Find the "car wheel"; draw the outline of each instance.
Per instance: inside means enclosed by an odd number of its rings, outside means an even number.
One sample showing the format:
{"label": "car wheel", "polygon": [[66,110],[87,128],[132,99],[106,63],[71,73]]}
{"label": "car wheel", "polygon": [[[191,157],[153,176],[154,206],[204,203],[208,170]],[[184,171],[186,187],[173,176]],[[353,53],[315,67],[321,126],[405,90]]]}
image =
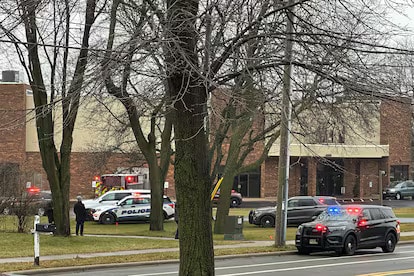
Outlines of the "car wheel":
{"label": "car wheel", "polygon": [[103,214],[100,220],[101,223],[104,224],[114,224],[115,222],[115,217],[111,214]]}
{"label": "car wheel", "polygon": [[398,192],[395,197],[398,201],[399,200],[403,199],[402,195],[400,195],[402,194]]}
{"label": "car wheel", "polygon": [[296,249],[298,250],[298,254],[301,255],[308,255],[312,252],[309,248],[305,248],[299,247]]}
{"label": "car wheel", "polygon": [[230,207],[234,207],[232,208],[239,206],[240,204],[240,203],[239,199],[235,198],[231,198],[231,202]]}
{"label": "car wheel", "polygon": [[260,225],[263,227],[273,227],[275,224],[275,219],[271,216],[263,216],[260,220]]}
{"label": "car wheel", "polygon": [[354,255],[356,248],[356,240],[354,236],[349,234],[345,240],[343,251],[344,255],[345,255],[349,256]]}
{"label": "car wheel", "polygon": [[387,253],[391,253],[395,250],[396,242],[396,238],[394,234],[393,233],[389,233],[386,237],[385,241],[385,245],[382,248],[383,252]]}

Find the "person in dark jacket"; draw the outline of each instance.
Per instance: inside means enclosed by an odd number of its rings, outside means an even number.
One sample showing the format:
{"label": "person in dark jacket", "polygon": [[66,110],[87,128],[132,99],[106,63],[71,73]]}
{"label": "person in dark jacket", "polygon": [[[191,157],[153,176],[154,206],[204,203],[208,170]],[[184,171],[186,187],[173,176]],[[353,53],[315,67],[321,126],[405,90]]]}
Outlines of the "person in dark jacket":
{"label": "person in dark jacket", "polygon": [[82,198],[83,197],[79,196],[77,198],[77,203],[75,203],[74,208],[74,212],[76,216],[76,235],[78,236],[80,232],[80,235],[83,236],[84,227],[84,223],[86,219],[87,216],[85,207],[83,203],[82,202]]}
{"label": "person in dark jacket", "polygon": [[54,222],[53,207],[53,203],[50,201],[47,205],[45,209],[45,214],[48,218],[48,220],[49,224],[53,224]]}

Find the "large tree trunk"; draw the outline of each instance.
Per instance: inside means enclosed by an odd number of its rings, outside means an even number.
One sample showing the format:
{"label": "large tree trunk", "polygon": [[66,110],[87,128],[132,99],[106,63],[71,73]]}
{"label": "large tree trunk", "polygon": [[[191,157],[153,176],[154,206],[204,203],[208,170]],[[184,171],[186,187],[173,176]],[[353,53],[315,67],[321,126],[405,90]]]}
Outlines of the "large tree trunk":
{"label": "large tree trunk", "polygon": [[211,221],[211,208],[210,197],[211,183],[209,175],[210,167],[207,156],[207,136],[205,132],[204,123],[206,109],[207,91],[203,81],[200,77],[196,43],[197,43],[196,23],[198,8],[198,1],[191,0],[169,0],[167,4],[167,19],[168,49],[167,58],[168,86],[174,101],[175,113],[174,128],[176,152],[175,157],[175,179],[176,191],[179,213],[180,269],[179,275],[214,276],[214,256]]}
{"label": "large tree trunk", "polygon": [[[175,171],[175,179],[177,198],[179,209],[179,221],[180,259],[180,271],[179,275],[214,275],[214,255],[212,239],[211,214],[211,205],[209,197],[211,184],[209,176],[209,165],[207,161],[207,141],[206,136],[203,130],[203,103],[197,95],[205,95],[205,90],[201,88],[197,89],[192,89],[185,94],[184,99],[185,104],[179,100],[176,105],[176,121],[174,126],[176,142]],[[174,85],[180,85],[183,78],[178,76],[171,79]]]}
{"label": "large tree trunk", "polygon": [[36,123],[39,146],[43,167],[47,175],[52,194],[54,213],[54,219],[56,226],[56,235],[65,236],[70,236],[69,196],[70,184],[70,170],[71,152],[73,140],[72,136],[79,106],[80,93],[84,79],[84,75],[86,68],[88,55],[90,31],[95,19],[95,0],[88,0],[86,4],[85,19],[85,24],[80,53],[79,53],[73,78],[68,92],[62,91],[63,130],[62,141],[60,149],[60,157],[57,151],[54,139],[54,130],[53,111],[54,103],[49,102],[45,84],[44,82],[40,57],[38,50],[37,37],[38,27],[36,23],[36,6],[34,2],[23,0],[21,4],[22,17],[24,22],[28,47],[29,65],[28,69],[29,75],[29,81],[32,89],[36,113]]}

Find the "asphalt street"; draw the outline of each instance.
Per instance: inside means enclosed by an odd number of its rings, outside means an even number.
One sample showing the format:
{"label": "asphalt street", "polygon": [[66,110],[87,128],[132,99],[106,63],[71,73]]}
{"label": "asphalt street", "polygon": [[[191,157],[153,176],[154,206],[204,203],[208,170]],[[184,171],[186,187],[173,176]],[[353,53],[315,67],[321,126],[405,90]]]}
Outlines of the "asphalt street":
{"label": "asphalt street", "polygon": [[[342,256],[338,257],[331,253],[319,253],[308,256],[303,256],[295,254],[269,255],[254,255],[235,258],[224,258],[215,260],[215,275],[220,276],[261,275],[316,275],[320,276],[327,275],[343,276],[348,275],[370,276],[375,275],[414,275],[414,245],[403,245],[397,247],[395,253],[382,253],[381,249],[377,249],[358,251],[356,255],[352,256]],[[122,276],[174,276],[178,275],[178,262],[168,262],[166,263],[145,264],[147,265],[137,264],[128,267],[122,266],[115,266],[98,269],[64,272],[59,273],[55,271],[49,274],[44,271],[40,274],[30,274],[33,275],[69,275],[90,276],[94,275],[107,276],[113,275]]]}

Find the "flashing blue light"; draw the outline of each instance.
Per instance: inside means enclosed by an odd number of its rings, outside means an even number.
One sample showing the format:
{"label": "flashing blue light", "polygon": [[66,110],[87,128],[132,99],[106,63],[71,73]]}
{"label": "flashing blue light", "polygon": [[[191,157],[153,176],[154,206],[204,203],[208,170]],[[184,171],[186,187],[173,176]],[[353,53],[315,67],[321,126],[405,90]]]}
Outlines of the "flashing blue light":
{"label": "flashing blue light", "polygon": [[340,213],[340,208],[336,207],[329,207],[328,209],[328,213],[331,215],[336,215]]}

